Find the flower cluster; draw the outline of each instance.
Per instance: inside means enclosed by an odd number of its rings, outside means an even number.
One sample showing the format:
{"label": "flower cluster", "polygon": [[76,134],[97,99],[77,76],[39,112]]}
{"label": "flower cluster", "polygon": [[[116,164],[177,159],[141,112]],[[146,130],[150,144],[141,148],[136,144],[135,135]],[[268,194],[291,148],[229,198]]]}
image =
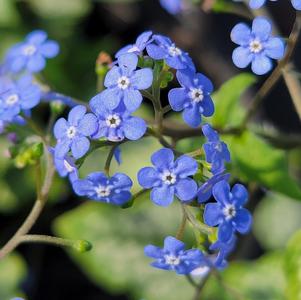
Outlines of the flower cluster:
{"label": "flower cluster", "polygon": [[[157,150],[150,158],[152,165],[144,167],[138,171],[137,178],[143,192],[150,189],[150,199],[155,205],[167,207],[173,202],[181,203],[184,211],[196,207],[203,215],[202,219],[194,218],[193,227],[199,221],[207,230],[206,246],[213,241],[208,232],[217,232],[217,238],[205,252],[205,245],[196,244],[195,248],[186,250],[179,234],[176,238],[169,236],[164,239],[164,249],[149,244],[145,249],[145,255],[155,259],[152,266],[182,274],[198,273],[200,269],[223,268],[227,265],[227,257],[234,248],[238,233],[244,234],[249,231],[252,219],[250,214],[244,207],[248,197],[246,189],[239,183],[230,188],[230,175],[226,170],[226,164],[230,162],[230,153],[227,146],[211,126],[203,122],[204,117],[211,117],[214,113],[214,105],[211,95],[214,88],[209,78],[198,72],[189,54],[181,49],[168,37],[154,34],[149,31],[142,33],[133,44],[124,47],[115,54],[116,61],[110,64],[104,78],[104,88],[87,103],[73,105],[76,101],[52,91],[42,92],[37,78],[34,73],[42,70],[45,65],[45,58],[51,58],[57,54],[59,48],[56,42],[47,40],[47,34],[41,31],[35,31],[27,36],[25,41],[11,48],[7,54],[1,70],[3,74],[0,81],[0,119],[2,127],[7,122],[14,122],[21,117],[28,118],[31,109],[37,105],[43,97],[48,103],[53,97],[65,102],[71,108],[67,117],[59,117],[53,126],[54,144],[46,142],[58,174],[62,177],[68,177],[74,192],[78,195],[99,202],[107,203],[118,206],[129,207],[133,197],[131,191],[133,180],[123,172],[110,175],[110,164],[113,157],[121,164],[121,155],[120,144],[140,139],[150,135],[158,139],[163,148]],[[160,89],[167,87],[174,75],[178,86],[168,91],[168,109],[174,112],[182,112],[184,123],[199,131],[200,136],[204,136],[204,143],[198,147],[196,154],[178,152],[176,146],[170,145],[162,132],[163,120],[163,109],[160,97]],[[81,179],[79,169],[90,152],[100,147],[110,147],[108,157],[103,171],[96,170]],[[137,116],[136,112],[140,108],[144,98],[152,101],[156,117],[154,122]],[[164,79],[167,73],[169,79]]]}
{"label": "flower cluster", "polygon": [[0,121],[4,127],[10,123],[24,124],[24,117],[30,116],[30,110],[38,105],[42,97],[42,91],[35,78],[34,73],[41,71],[46,66],[46,59],[55,57],[59,51],[59,46],[55,41],[47,40],[47,36],[46,32],[40,30],[36,30],[27,35],[24,41],[10,48],[5,56],[4,60],[0,66]]}

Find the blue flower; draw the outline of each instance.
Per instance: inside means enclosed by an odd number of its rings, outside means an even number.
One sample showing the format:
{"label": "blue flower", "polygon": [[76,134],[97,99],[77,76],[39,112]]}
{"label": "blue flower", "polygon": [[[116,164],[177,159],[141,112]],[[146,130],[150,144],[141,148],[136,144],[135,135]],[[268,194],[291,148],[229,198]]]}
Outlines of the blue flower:
{"label": "blue flower", "polygon": [[193,249],[185,250],[185,244],[182,242],[171,236],[167,236],[164,241],[164,248],[162,249],[158,247],[153,245],[149,245],[145,247],[144,252],[146,256],[156,259],[151,264],[153,267],[165,270],[170,270],[174,271],[178,274],[188,274],[201,265],[206,264],[206,259],[202,252],[198,249]]}
{"label": "blue flower", "polygon": [[150,87],[152,83],[153,79],[153,74],[151,68],[144,68],[136,71],[138,60],[138,56],[132,53],[128,53],[130,54],[125,54],[118,57],[118,66],[114,66],[107,74],[105,78],[104,84],[107,89],[103,91],[100,95],[101,98],[106,107],[110,109],[115,109],[122,101],[126,107],[130,111],[135,111],[140,105],[142,101],[142,96],[139,90],[144,90]]}
{"label": "blue flower", "polygon": [[172,109],[176,111],[180,111],[184,110],[183,114],[183,118],[187,124],[193,127],[199,126],[201,122],[201,115],[208,117],[214,113],[214,105],[210,95],[213,90],[213,86],[211,82],[207,77],[200,73],[196,73],[189,69],[177,71],[176,75],[178,80],[182,87],[183,88],[175,88],[171,90],[168,95],[170,105]]}
{"label": "blue flower", "polygon": [[9,70],[14,73],[17,73],[25,69],[30,72],[38,72],[44,69],[46,62],[46,58],[52,58],[56,56],[59,52],[59,46],[56,42],[51,40],[47,40],[47,33],[43,31],[39,30],[35,30],[26,36],[25,41],[14,46],[8,51],[6,58],[6,63]]}
{"label": "blue flower", "polygon": [[32,79],[31,76],[24,76],[16,82],[10,80],[6,78],[0,78],[0,120],[11,122],[18,116],[21,111],[27,111],[36,106],[40,101],[41,94],[40,89],[37,85],[32,83]]}
{"label": "blue flower", "polygon": [[120,103],[118,107],[114,109],[110,109],[104,106],[103,102],[103,98],[99,95],[98,95],[91,99],[90,104],[91,109],[96,115],[98,119],[98,130],[93,136],[93,138],[98,139],[102,137],[106,137],[110,141],[120,141],[126,138],[130,140],[136,140],[142,137],[146,131],[146,124],[144,120],[138,117],[131,116],[129,111],[125,107],[123,103]]}
{"label": "blue flower", "polygon": [[195,67],[191,59],[187,53],[183,51],[179,48],[167,37],[160,35],[154,35],[153,37],[154,43],[149,44],[146,48],[148,55],[155,60],[159,60],[164,59],[167,65],[177,70],[189,68],[195,71]]}
{"label": "blue flower", "polygon": [[61,158],[55,156],[55,151],[53,147],[49,148],[49,152],[53,155],[54,159],[54,164],[57,171],[61,177],[66,177],[67,175],[71,183],[72,182],[73,182],[79,178],[78,174],[78,170],[75,164],[75,159],[69,155],[67,153],[65,157]]}
{"label": "blue flower", "polygon": [[163,148],[152,154],[151,160],[154,167],[146,167],[141,169],[138,173],[138,179],[139,183],[143,188],[152,189],[150,197],[155,204],[162,206],[168,206],[173,202],[175,194],[181,201],[190,201],[195,197],[197,190],[197,185],[195,181],[188,177],[195,174],[198,168],[197,162],[191,157],[184,155],[180,156],[174,163],[174,156],[173,151],[167,148]]}
{"label": "blue flower", "polygon": [[115,56],[117,58],[122,55],[128,53],[133,53],[137,55],[141,55],[146,47],[151,41],[152,31],[146,31],[139,35],[135,43],[136,44],[131,44],[124,47],[117,52]]}
{"label": "blue flower", "polygon": [[246,24],[242,23],[237,24],[232,30],[231,34],[231,38],[233,42],[239,45],[233,52],[232,58],[235,65],[240,68],[246,68],[251,62],[251,67],[253,72],[258,75],[262,75],[268,72],[272,69],[272,59],[280,60],[284,55],[285,49],[285,45],[281,38],[275,37],[271,37],[272,27],[271,23],[265,17],[257,17],[253,20],[252,29],[249,28]]}
{"label": "blue flower", "polygon": [[214,185],[218,182],[223,180],[228,181],[230,177],[230,174],[227,174],[219,173],[215,175],[214,175],[200,186],[197,193],[198,202],[201,203],[207,202],[210,198],[212,195],[212,189]]}
{"label": "blue flower", "polygon": [[68,118],[68,122],[65,118],[61,118],[55,123],[54,130],[54,134],[57,140],[57,144],[55,148],[55,156],[59,158],[64,158],[67,153],[71,148],[72,155],[77,159],[85,155],[88,150],[89,150],[90,144],[88,137],[92,135],[96,132],[98,127],[97,120],[96,116],[90,113],[86,114],[86,106],[78,105],[72,109],[69,113]]}
{"label": "blue flower", "polygon": [[224,142],[220,141],[218,133],[213,129],[211,127],[209,124],[206,124],[202,126],[202,130],[204,134],[207,139],[207,141],[203,146],[203,148],[205,152],[206,157],[206,161],[211,164],[211,171],[213,174],[217,174],[223,172],[225,169],[224,162],[230,162],[230,153],[228,149],[226,144]]}
{"label": "blue flower", "polygon": [[[249,4],[252,9],[257,9],[261,7],[265,4],[266,0],[250,0]],[[301,0],[291,0],[291,2],[293,6],[296,10],[301,10]],[[270,0],[273,1],[277,1],[275,0]]]}
{"label": "blue flower", "polygon": [[247,233],[251,227],[252,219],[250,212],[242,206],[248,201],[248,193],[246,189],[243,185],[239,184],[234,185],[231,191],[228,182],[224,181],[221,181],[214,185],[213,190],[213,195],[217,202],[218,203],[208,203],[205,207],[204,216],[204,220],[207,225],[212,226],[219,226],[218,231],[218,239],[222,242],[226,242],[230,240],[235,232],[236,231],[243,234]]}
{"label": "blue flower", "polygon": [[123,205],[131,199],[131,195],[130,190],[132,186],[132,182],[130,178],[126,175],[121,173],[116,173],[111,178],[107,177],[104,173],[100,172],[96,172],[88,175],[86,179],[81,179],[73,182],[73,188],[76,194],[80,196],[85,196],[92,200],[117,205]]}
{"label": "blue flower", "polygon": [[121,155],[121,151],[120,147],[116,147],[113,156],[114,154],[114,157],[118,165],[121,165],[122,161]]}
{"label": "blue flower", "polygon": [[234,249],[235,248],[237,239],[235,235],[233,235],[230,240],[226,242],[222,242],[219,240],[210,246],[210,250],[214,251],[218,250],[219,251],[214,262],[214,266],[218,269],[222,269],[226,268],[228,264],[226,259],[229,255]]}
{"label": "blue flower", "polygon": [[168,12],[173,15],[177,14],[181,12],[183,8],[183,0],[160,0],[160,3],[163,8]]}

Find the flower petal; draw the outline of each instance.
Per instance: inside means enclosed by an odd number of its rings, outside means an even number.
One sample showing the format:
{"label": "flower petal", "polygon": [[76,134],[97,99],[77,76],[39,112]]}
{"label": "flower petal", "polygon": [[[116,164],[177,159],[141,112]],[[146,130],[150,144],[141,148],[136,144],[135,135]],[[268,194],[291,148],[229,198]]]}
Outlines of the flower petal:
{"label": "flower petal", "polygon": [[163,252],[159,247],[152,245],[147,245],[144,249],[144,254],[149,257],[156,259],[162,258],[163,256]]}
{"label": "flower petal", "polygon": [[122,96],[120,89],[116,88],[108,88],[100,93],[100,98],[102,103],[109,109],[115,109],[119,104],[121,100]]}
{"label": "flower petal", "polygon": [[197,127],[201,124],[201,115],[199,110],[199,106],[195,104],[193,104],[193,105],[185,109],[184,110],[182,115],[185,122],[192,127],[196,128]]}
{"label": "flower petal", "polygon": [[218,203],[208,203],[207,205],[206,203],[204,214],[204,221],[207,225],[212,226],[216,226],[222,222],[222,218],[223,216],[221,210],[221,209]]}
{"label": "flower petal", "polygon": [[265,44],[265,52],[268,57],[275,59],[281,59],[284,55],[285,49],[285,45],[282,39],[276,37],[274,38],[270,38]]}
{"label": "flower petal", "polygon": [[264,17],[257,17],[253,20],[252,27],[252,33],[258,38],[262,41],[266,41],[270,36],[272,31],[272,26],[269,20]]}
{"label": "flower petal", "polygon": [[98,126],[97,119],[95,115],[91,113],[89,113],[85,115],[84,116],[79,122],[78,127],[79,132],[85,136],[90,136],[97,132]]}
{"label": "flower petal", "polygon": [[218,239],[222,242],[227,242],[232,238],[233,234],[233,227],[231,223],[226,221],[225,221],[221,224],[220,225],[218,231]]}
{"label": "flower petal", "polygon": [[175,161],[175,165],[174,170],[177,175],[181,178],[185,178],[188,176],[194,175],[197,171],[198,167],[196,160],[191,157],[187,155],[182,155]]}
{"label": "flower petal", "polygon": [[168,94],[169,104],[170,102],[171,108],[175,111],[179,111],[183,110],[186,98],[187,100],[188,98],[188,97],[186,89],[182,88],[173,88],[175,89],[171,89]]}
{"label": "flower petal", "polygon": [[190,201],[196,196],[197,190],[197,186],[196,182],[192,179],[188,178],[184,179],[179,179],[175,185],[175,192],[177,197],[182,201]]}
{"label": "flower petal", "polygon": [[167,55],[166,51],[163,48],[153,44],[151,44],[146,47],[146,48],[148,55],[152,58],[156,60],[164,59]]}
{"label": "flower petal", "polygon": [[138,56],[135,54],[131,53],[127,53],[127,54],[122,55],[118,57],[118,63],[120,67],[124,68],[130,73],[136,69],[138,62]]}
{"label": "flower petal", "polygon": [[72,155],[77,159],[81,158],[82,157],[88,152],[90,145],[90,141],[85,137],[81,137],[73,139],[71,146]]}
{"label": "flower petal", "polygon": [[153,187],[159,184],[161,180],[160,179],[158,172],[152,167],[145,167],[138,171],[138,181],[141,186],[148,189]]}
{"label": "flower petal", "polygon": [[173,202],[174,198],[174,187],[172,186],[164,185],[160,187],[154,187],[151,192],[150,196],[152,201],[156,204],[160,206],[164,206],[164,207],[168,206]]}
{"label": "flower petal", "polygon": [[64,118],[61,118],[57,120],[54,126],[54,135],[56,139],[60,139],[66,136],[66,132],[68,127],[68,123],[67,122]]}
{"label": "flower petal", "polygon": [[77,105],[69,112],[68,117],[68,121],[71,125],[76,126],[80,123],[79,122],[84,116],[87,110],[85,106],[81,105]]}
{"label": "flower petal", "polygon": [[53,41],[47,41],[40,46],[39,50],[44,57],[51,58],[56,57],[59,52],[59,46],[57,42]]}
{"label": "flower petal", "polygon": [[172,164],[173,166],[174,158],[174,154],[172,150],[168,148],[162,148],[154,153],[151,157],[151,160],[152,164],[158,168],[163,169],[168,169]]}
{"label": "flower petal", "polygon": [[148,88],[152,85],[153,79],[153,73],[151,69],[149,68],[144,68],[134,72],[134,74],[131,78],[131,83],[132,85],[135,89],[144,90]]}
{"label": "flower petal", "polygon": [[234,27],[231,32],[231,40],[235,43],[241,46],[245,46],[248,45],[251,36],[251,32],[250,27],[243,23],[240,23],[235,26]]}
{"label": "flower petal", "polygon": [[177,255],[178,253],[179,252],[184,250],[185,248],[185,244],[181,241],[171,236],[167,236],[164,240],[164,250],[172,253],[173,254]]}
{"label": "flower petal", "polygon": [[264,54],[254,55],[254,59],[252,62],[252,70],[255,74],[259,75],[263,75],[270,71],[272,68],[272,64],[271,59],[264,55]]}
{"label": "flower petal", "polygon": [[237,207],[241,207],[242,206],[247,202],[248,198],[248,192],[246,188],[243,185],[239,184],[235,184],[232,189],[231,192],[233,197],[233,201]]}
{"label": "flower petal", "polygon": [[254,56],[250,51],[249,48],[243,47],[239,47],[235,49],[234,50],[232,56],[233,63],[239,68],[246,68],[251,62]]}
{"label": "flower petal", "polygon": [[141,118],[137,117],[128,117],[123,124],[123,128],[126,139],[127,138],[130,140],[137,140],[139,139],[145,134],[146,130],[146,125],[145,121]]}
{"label": "flower petal", "polygon": [[104,86],[108,88],[109,87],[113,86],[117,84],[119,78],[122,76],[120,68],[116,66],[115,66],[106,74],[104,82]]}
{"label": "flower petal", "polygon": [[229,204],[230,200],[230,186],[228,182],[224,180],[222,180],[214,185],[212,191],[213,195],[217,202],[221,203],[221,204],[225,205]]}
{"label": "flower petal", "polygon": [[132,112],[138,109],[140,106],[143,99],[141,94],[139,91],[132,88],[127,88],[129,89],[124,90],[124,96],[123,100],[126,107],[130,112]]}
{"label": "flower petal", "polygon": [[235,226],[236,230],[242,234],[244,234],[248,232],[250,230],[252,222],[252,217],[250,213],[247,209],[243,208],[239,210],[238,210],[236,215],[233,219],[233,222]]}

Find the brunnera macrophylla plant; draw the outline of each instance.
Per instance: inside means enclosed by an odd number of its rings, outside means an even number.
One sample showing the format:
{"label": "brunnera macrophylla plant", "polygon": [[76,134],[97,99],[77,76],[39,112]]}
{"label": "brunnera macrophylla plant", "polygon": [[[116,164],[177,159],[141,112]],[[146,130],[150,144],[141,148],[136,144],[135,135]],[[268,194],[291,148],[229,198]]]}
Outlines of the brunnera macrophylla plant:
{"label": "brunnera macrophylla plant", "polygon": [[[226,268],[228,255],[233,251],[239,235],[248,233],[252,223],[252,216],[245,206],[248,200],[248,190],[241,184],[231,185],[231,175],[227,170],[227,164],[232,162],[228,146],[220,137],[218,132],[208,123],[215,110],[211,95],[214,90],[211,80],[197,69],[189,54],[179,47],[168,37],[147,31],[141,34],[133,44],[124,47],[116,53],[114,61],[101,69],[104,88],[87,103],[51,90],[39,74],[46,65],[46,61],[59,53],[59,46],[55,41],[49,40],[45,31],[38,30],[29,34],[24,41],[9,49],[0,68],[0,112],[1,132],[8,135],[11,143],[10,153],[18,168],[31,165],[37,169],[37,199],[31,212],[14,236],[0,250],[1,259],[23,242],[41,242],[72,247],[80,251],[91,250],[89,242],[81,240],[72,241],[49,236],[28,234],[47,201],[55,169],[61,177],[66,177],[76,195],[108,205],[130,208],[138,197],[149,192],[153,205],[167,207],[174,201],[182,208],[183,216],[178,233],[165,237],[163,248],[153,245],[145,245],[144,254],[153,259],[152,267],[173,271],[192,277],[205,269],[207,273]],[[272,59],[277,60],[285,56],[285,46],[281,38],[271,36],[272,28],[271,22],[263,17],[256,17],[251,28],[242,23],[236,25],[231,32],[231,40],[239,46],[233,51],[233,63],[242,69],[251,64],[252,71],[260,76],[272,70]],[[112,160],[122,163],[122,152],[120,146],[149,136],[156,138],[163,147],[149,157],[150,164],[138,171],[137,176],[141,189],[137,194],[130,193],[134,179],[123,173],[111,174],[110,167]],[[177,128],[168,133],[164,128],[165,116],[171,111],[180,113],[184,123],[205,139],[196,152],[182,153],[166,137],[177,138]],[[81,179],[79,170],[87,157],[95,150],[107,146],[109,151],[105,166]],[[52,110],[47,131],[40,127],[32,117],[32,110],[41,102],[47,102]],[[204,236],[201,242],[197,239],[192,247],[183,243],[184,228],[187,222]],[[154,109],[155,120],[145,120],[135,114],[144,101],[150,101]],[[164,107],[160,94],[163,87],[168,93],[168,105]],[[170,89],[169,83],[174,79],[177,86]],[[195,214],[191,207],[198,208],[199,215]],[[68,108],[68,115],[62,115],[64,108]],[[162,6],[171,2],[161,1]]]}

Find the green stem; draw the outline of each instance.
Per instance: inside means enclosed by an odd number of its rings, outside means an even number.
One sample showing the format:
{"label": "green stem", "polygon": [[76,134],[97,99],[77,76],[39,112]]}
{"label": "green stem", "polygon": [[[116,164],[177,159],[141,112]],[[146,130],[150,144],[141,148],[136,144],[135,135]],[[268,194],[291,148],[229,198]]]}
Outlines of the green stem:
{"label": "green stem", "polygon": [[56,246],[65,247],[73,247],[73,246],[75,243],[75,241],[51,236],[43,235],[31,235],[27,234],[21,237],[20,238],[20,243],[42,243],[51,244]]}
{"label": "green stem", "polygon": [[36,187],[40,189],[37,192],[37,198],[31,211],[21,226],[9,241],[4,245],[0,251],[0,259],[4,258],[8,254],[12,251],[18,246],[20,242],[22,237],[28,233],[31,229],[40,215],[46,203],[51,185],[54,173],[54,169],[51,155],[48,151],[46,152],[47,158],[47,164],[46,173],[44,179],[43,185],[38,184]]}
{"label": "green stem", "polygon": [[183,207],[183,203],[181,206],[182,212],[182,220],[179,227],[177,232],[176,235],[176,239],[181,240],[183,239],[183,237],[185,230],[187,222],[187,216]]}

